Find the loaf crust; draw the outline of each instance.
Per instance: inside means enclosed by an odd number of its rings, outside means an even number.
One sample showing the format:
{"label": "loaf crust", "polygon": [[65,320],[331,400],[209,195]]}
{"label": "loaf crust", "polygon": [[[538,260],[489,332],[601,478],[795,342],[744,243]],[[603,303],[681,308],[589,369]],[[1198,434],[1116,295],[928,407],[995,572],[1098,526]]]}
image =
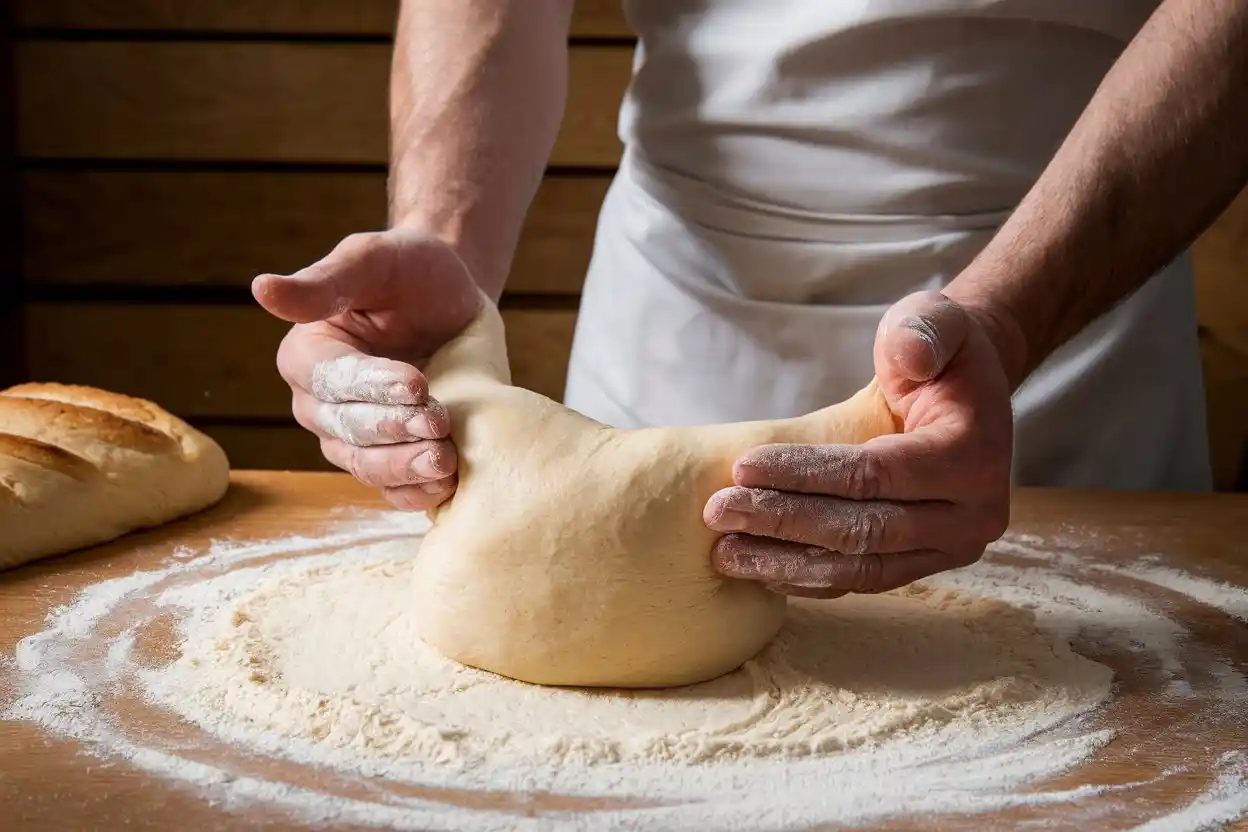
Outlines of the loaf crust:
{"label": "loaf crust", "polygon": [[228,487],[229,464],[223,449],[213,440],[152,402],[91,387],[50,383],[26,383],[0,391],[0,569],[111,540],[138,529],[159,525],[201,510],[219,501]]}

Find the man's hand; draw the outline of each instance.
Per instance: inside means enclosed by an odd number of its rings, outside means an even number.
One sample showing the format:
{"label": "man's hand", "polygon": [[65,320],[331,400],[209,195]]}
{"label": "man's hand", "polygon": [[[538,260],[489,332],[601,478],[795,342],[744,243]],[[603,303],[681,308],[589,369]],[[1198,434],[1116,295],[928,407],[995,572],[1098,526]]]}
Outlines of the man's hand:
{"label": "man's hand", "polygon": [[481,295],[460,258],[447,245],[407,230],[350,235],[322,260],[289,276],[262,275],[253,280],[253,295],[270,314],[295,324],[284,338],[277,354],[277,368],[293,392],[292,412],[299,424],[319,437],[325,458],[366,484],[380,486],[391,503],[401,509],[421,510],[442,503],[454,490],[457,461],[445,409],[428,395],[428,385],[419,368],[437,349],[466,326],[479,308]]}
{"label": "man's hand", "polygon": [[704,519],[710,528],[725,533],[712,552],[715,569],[728,576],[763,581],[773,592],[830,599],[852,592],[880,592],[902,586],[929,575],[975,562],[1008,524],[1013,424],[1009,385],[1001,358],[979,317],[938,292],[924,292],[905,297],[888,311],[878,330],[874,355],[876,376],[889,405],[904,421],[904,433],[876,438],[858,446],[768,445],[752,449],[737,460],[732,476],[736,485],[715,493],[705,506]]}

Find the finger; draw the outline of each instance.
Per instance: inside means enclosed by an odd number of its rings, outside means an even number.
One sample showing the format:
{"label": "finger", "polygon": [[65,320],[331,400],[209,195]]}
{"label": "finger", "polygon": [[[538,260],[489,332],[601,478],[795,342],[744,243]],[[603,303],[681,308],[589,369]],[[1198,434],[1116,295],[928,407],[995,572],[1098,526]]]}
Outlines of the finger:
{"label": "finger", "polygon": [[257,276],[252,283],[252,293],[261,306],[278,318],[295,323],[306,323],[323,320],[346,311],[357,296],[369,294],[376,287],[391,277],[395,263],[395,246],[381,232],[350,235],[319,261],[288,275],[266,274]]}
{"label": "finger", "polygon": [[946,367],[964,343],[970,330],[970,319],[964,309],[953,300],[936,291],[923,291],[906,296],[889,308],[879,325],[875,346],[876,373],[897,374],[913,382],[924,382],[936,378]]}
{"label": "finger", "polygon": [[421,484],[382,489],[383,495],[396,509],[409,511],[423,511],[441,505],[455,492],[455,477],[445,479]]}
{"label": "finger", "polygon": [[381,445],[411,442],[422,439],[444,439],[449,433],[449,417],[444,407],[432,399],[421,405],[384,405],[360,402],[336,403],[323,402],[304,394],[294,396],[292,408],[296,421],[302,426],[323,438],[334,438],[355,446]]}
{"label": "finger", "polygon": [[412,365],[399,361],[367,355],[344,334],[330,328],[312,325],[294,327],[283,339],[278,349],[277,364],[280,376],[293,388],[307,392],[324,402],[368,402],[391,405],[420,405],[425,403],[428,391],[427,381],[421,372]]}
{"label": "finger", "polygon": [[767,584],[792,586],[809,590],[871,593],[889,591],[937,573],[973,563],[982,553],[958,555],[931,549],[894,553],[851,554],[832,552],[816,547],[745,535],[727,535],[718,541],[712,552],[712,564],[717,571],[729,577],[761,581]]}
{"label": "finger", "polygon": [[424,440],[396,445],[386,445],[359,447],[334,439],[321,439],[322,453],[329,462],[346,471],[366,485],[389,487],[420,484],[445,479],[455,474],[457,467],[457,457],[453,444],[444,440]]}
{"label": "finger", "polygon": [[974,545],[969,536],[980,528],[963,510],[953,504],[940,502],[853,501],[832,497],[733,486],[718,491],[709,499],[704,511],[704,520],[711,529],[725,533],[741,533],[784,540],[852,554],[875,552],[893,553],[928,547],[955,550]]}
{"label": "finger", "polygon": [[[746,487],[835,496],[853,500],[940,500],[957,491],[958,485],[971,474],[974,449],[966,439],[966,428],[931,425],[913,433],[881,436],[856,445],[807,445],[775,444],[758,446],[742,454],[734,464],[733,479],[736,484]],[[949,459],[961,459],[960,465],[950,466]]]}

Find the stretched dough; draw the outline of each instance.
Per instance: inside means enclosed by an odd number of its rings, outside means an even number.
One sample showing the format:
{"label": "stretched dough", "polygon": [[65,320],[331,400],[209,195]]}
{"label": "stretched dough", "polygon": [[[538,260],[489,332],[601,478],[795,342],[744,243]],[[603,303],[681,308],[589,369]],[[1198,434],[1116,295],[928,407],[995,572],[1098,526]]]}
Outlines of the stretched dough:
{"label": "stretched dough", "polygon": [[785,599],[754,582],[723,578],[710,567],[710,552],[718,535],[703,524],[702,508],[712,493],[731,484],[733,460],[750,447],[771,442],[856,443],[897,430],[896,422],[874,382],[847,401],[800,418],[699,427],[623,430],[606,427],[530,390],[511,386],[502,320],[494,305],[485,299],[480,313],[464,332],[437,352],[426,369],[432,395],[447,407],[459,456],[459,483],[454,497],[430,515],[434,522],[415,560],[415,612],[418,635],[446,657],[525,682],[565,686],[662,687],[701,682],[735,669],[770,642],[784,621]]}

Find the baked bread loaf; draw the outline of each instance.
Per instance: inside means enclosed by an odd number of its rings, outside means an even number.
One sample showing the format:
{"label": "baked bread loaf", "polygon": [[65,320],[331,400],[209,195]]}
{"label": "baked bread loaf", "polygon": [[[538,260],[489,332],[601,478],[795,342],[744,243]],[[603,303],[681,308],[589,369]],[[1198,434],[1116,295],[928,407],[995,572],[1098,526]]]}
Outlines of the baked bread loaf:
{"label": "baked bread loaf", "polygon": [[48,383],[26,383],[0,391],[0,570],[44,557],[109,541],[137,529],[159,525],[206,508],[221,499],[228,485],[229,464],[223,449],[210,438],[149,401],[89,387]]}

